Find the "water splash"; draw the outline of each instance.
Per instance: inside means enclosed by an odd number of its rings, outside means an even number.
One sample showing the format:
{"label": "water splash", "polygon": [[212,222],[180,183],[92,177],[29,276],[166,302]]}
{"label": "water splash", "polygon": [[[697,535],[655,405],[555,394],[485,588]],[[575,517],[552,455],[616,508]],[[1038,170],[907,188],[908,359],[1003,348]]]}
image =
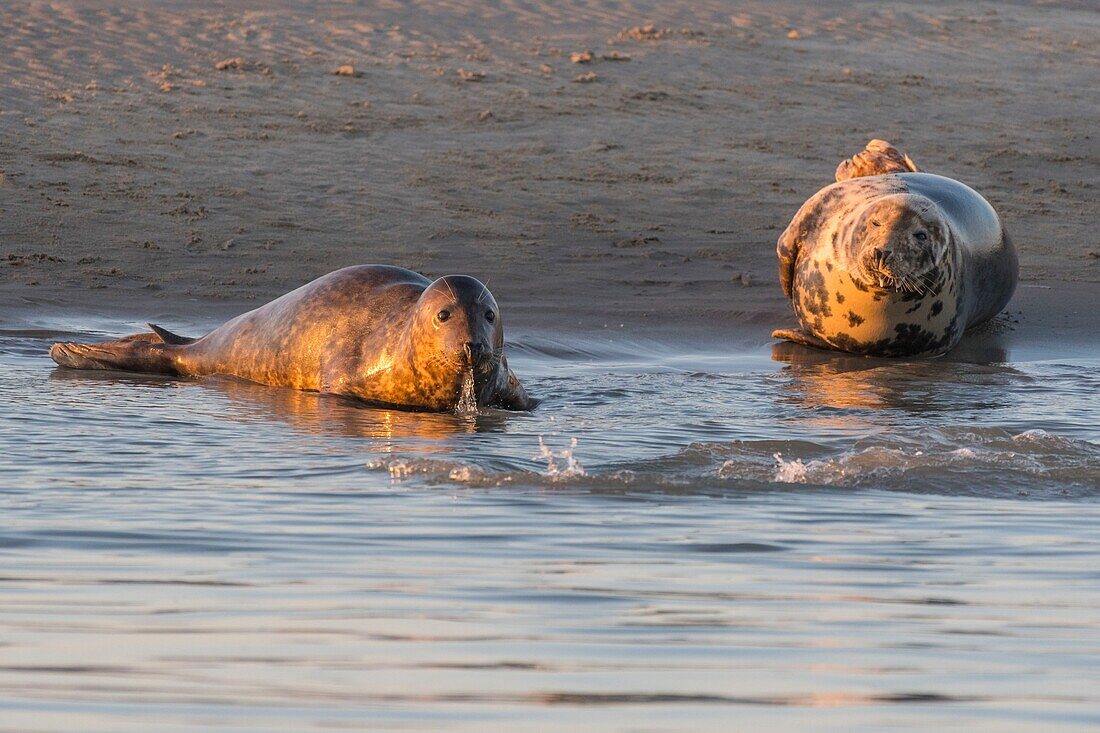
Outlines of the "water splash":
{"label": "water splash", "polygon": [[547,464],[547,475],[556,480],[564,478],[582,477],[586,475],[584,468],[576,459],[574,454],[577,443],[576,437],[570,438],[570,446],[557,452],[547,446],[542,435],[538,437],[539,445],[539,452],[534,458],[538,460],[545,460]]}
{"label": "water splash", "polygon": [[455,408],[456,414],[463,415],[471,415],[478,413],[478,405],[475,390],[474,375],[471,367],[465,373],[458,401]]}

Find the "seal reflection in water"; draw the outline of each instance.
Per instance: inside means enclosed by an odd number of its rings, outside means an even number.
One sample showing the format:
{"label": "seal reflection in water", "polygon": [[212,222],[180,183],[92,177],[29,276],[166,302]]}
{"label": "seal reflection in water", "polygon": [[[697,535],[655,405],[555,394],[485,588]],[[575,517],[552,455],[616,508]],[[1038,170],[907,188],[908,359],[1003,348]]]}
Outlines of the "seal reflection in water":
{"label": "seal reflection in water", "polygon": [[[410,454],[446,454],[454,450],[450,437],[503,430],[508,417],[494,411],[470,414],[403,410],[380,408],[364,410],[356,399],[320,393],[282,388],[272,388],[239,379],[213,377],[195,385],[224,397],[233,407],[222,415],[227,419],[268,424],[277,421],[286,425],[297,434],[370,439],[372,452]],[[69,376],[95,374],[68,370],[56,370]]]}
{"label": "seal reflection in water", "polygon": [[79,369],[110,369],[183,376],[232,375],[263,384],[344,395],[378,405],[428,411],[452,411],[464,400],[480,406],[529,411],[537,405],[510,371],[504,353],[503,325],[497,302],[482,283],[469,276],[446,276],[433,282],[415,272],[392,266],[366,265],[345,268],[322,277],[255,310],[239,316],[199,339],[182,337],[150,324],[153,331],[99,344],[56,343],[49,354],[61,366]]}
{"label": "seal reflection in water", "polygon": [[883,140],[874,140],[859,154],[839,165],[836,174],[837,182],[819,191],[801,207],[778,241],[779,275],[784,292],[791,300],[801,328],[776,330],[772,336],[811,346],[877,356],[941,355],[955,346],[966,329],[991,319],[1008,303],[1015,289],[1018,271],[1017,256],[996,212],[977,192],[952,179],[918,172],[912,161]]}

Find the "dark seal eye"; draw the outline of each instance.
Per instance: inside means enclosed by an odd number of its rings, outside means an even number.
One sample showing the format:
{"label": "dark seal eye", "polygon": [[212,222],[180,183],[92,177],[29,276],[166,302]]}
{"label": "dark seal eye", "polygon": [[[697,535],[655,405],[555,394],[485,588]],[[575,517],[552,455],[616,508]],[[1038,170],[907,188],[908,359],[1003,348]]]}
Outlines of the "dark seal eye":
{"label": "dark seal eye", "polygon": [[444,309],[440,311],[437,315],[437,317],[440,322],[444,322],[448,320],[451,315],[450,311]]}
{"label": "dark seal eye", "polygon": [[917,240],[923,242],[928,239],[928,234],[923,231],[919,231],[914,234],[914,236]]}
{"label": "dark seal eye", "polygon": [[495,321],[495,314],[492,310],[485,312],[485,317],[487,321],[491,323]]}
{"label": "dark seal eye", "polygon": [[871,222],[873,226],[878,227],[882,226],[881,225],[881,223],[877,220],[872,220]]}

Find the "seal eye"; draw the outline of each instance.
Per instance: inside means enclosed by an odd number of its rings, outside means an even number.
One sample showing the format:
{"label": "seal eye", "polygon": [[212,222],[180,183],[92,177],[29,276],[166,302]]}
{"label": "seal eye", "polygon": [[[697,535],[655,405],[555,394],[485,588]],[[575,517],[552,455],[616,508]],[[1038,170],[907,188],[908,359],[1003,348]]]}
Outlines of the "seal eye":
{"label": "seal eye", "polygon": [[491,323],[495,321],[495,314],[491,309],[485,313],[485,319]]}
{"label": "seal eye", "polygon": [[923,242],[928,239],[928,234],[923,231],[919,231],[914,234],[914,236],[918,241]]}
{"label": "seal eye", "polygon": [[445,322],[449,319],[451,315],[450,311],[445,309],[440,311],[437,315],[437,319],[441,322]]}
{"label": "seal eye", "polygon": [[871,222],[873,226],[878,227],[882,226],[881,225],[881,223],[877,220],[872,220]]}

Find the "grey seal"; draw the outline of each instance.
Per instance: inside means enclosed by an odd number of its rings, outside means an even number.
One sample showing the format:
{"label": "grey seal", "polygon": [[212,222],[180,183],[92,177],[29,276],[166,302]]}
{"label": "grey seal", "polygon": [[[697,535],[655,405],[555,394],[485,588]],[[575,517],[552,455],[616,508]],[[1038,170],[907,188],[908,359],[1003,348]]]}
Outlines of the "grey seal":
{"label": "grey seal", "polygon": [[818,191],[799,210],[778,240],[779,277],[784,292],[791,301],[801,328],[776,330],[772,336],[816,347],[875,356],[941,355],[955,346],[966,330],[990,319],[1007,306],[1018,280],[1018,255],[996,211],[978,192],[951,178],[919,172],[911,160],[885,141],[873,140],[864,151],[839,165],[836,182]]}

